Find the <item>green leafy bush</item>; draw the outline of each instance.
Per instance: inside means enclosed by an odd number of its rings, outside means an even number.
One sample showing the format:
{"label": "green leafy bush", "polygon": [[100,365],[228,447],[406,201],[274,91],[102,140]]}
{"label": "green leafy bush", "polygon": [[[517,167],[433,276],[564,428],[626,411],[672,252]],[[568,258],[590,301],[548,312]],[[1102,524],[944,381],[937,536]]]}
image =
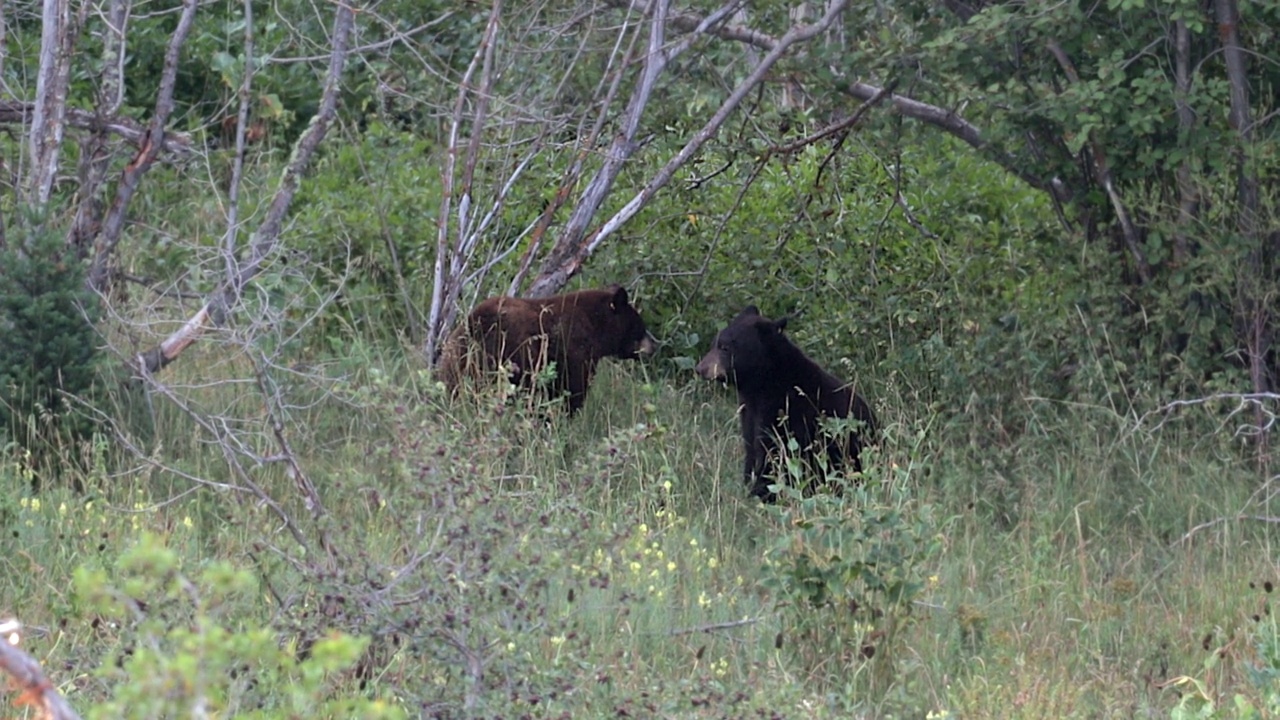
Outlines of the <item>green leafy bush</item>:
{"label": "green leafy bush", "polygon": [[110,697],[94,705],[90,718],[144,718],[201,715],[252,718],[405,718],[403,710],[381,699],[362,696],[355,688],[359,662],[364,656],[369,641],[334,631],[303,649],[281,643],[275,631],[239,617],[236,609],[259,594],[253,574],[224,561],[211,562],[193,573],[182,568],[181,556],[157,536],[145,532],[134,546],[121,555],[113,571],[82,565],[75,577],[77,603],[83,611],[95,614],[105,633],[116,636],[116,650],[96,673],[112,689]]}
{"label": "green leafy bush", "polygon": [[[296,203],[297,241],[291,246],[293,262],[321,293],[334,296],[312,330],[311,336],[339,335],[352,330],[366,337],[385,338],[414,328],[430,299],[439,180],[428,162],[431,144],[411,134],[375,122],[355,139],[336,138],[318,158],[311,177],[301,189]],[[352,178],[366,178],[368,182],[352,183]]]}
{"label": "green leafy bush", "polygon": [[911,615],[912,605],[927,589],[930,565],[940,551],[939,531],[930,505],[914,498],[910,469],[893,463],[851,479],[832,473],[826,474],[826,484],[841,491],[806,494],[796,489],[805,470],[799,462],[785,464],[794,482],[779,489],[784,501],[771,508],[778,526],[775,539],[766,553],[762,584],[774,594],[783,628],[775,645],[790,645],[803,665],[814,671],[824,668],[830,679],[854,677],[863,666],[891,669],[900,631]]}

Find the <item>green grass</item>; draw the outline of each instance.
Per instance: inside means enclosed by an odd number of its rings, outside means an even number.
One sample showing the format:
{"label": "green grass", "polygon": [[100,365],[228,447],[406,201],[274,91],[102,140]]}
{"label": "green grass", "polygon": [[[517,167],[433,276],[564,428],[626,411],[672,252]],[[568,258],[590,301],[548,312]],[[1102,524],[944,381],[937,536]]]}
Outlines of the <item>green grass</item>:
{"label": "green grass", "polygon": [[[605,368],[579,418],[534,412],[487,397],[450,405],[428,376],[399,355],[356,346],[345,360],[310,368],[323,381],[289,377],[284,431],[328,515],[314,521],[283,463],[255,463],[223,448],[239,447],[263,458],[279,454],[265,402],[252,384],[209,381],[250,375],[243,360],[184,358],[165,379],[214,433],[162,397],[154,397],[154,436],[141,459],[102,443],[84,451],[83,496],[57,482],[33,496],[20,462],[7,460],[0,474],[0,522],[7,541],[0,610],[16,614],[31,629],[23,642],[77,707],[87,710],[159,681],[164,704],[136,716],[188,714],[199,698],[222,716],[372,716],[377,708],[334,703],[372,697],[407,716],[563,717],[1169,717],[1192,685],[1165,686],[1179,676],[1194,677],[1217,708],[1229,708],[1237,695],[1263,709],[1273,690],[1249,669],[1269,666],[1255,646],[1275,637],[1267,589],[1280,583],[1272,559],[1273,525],[1251,520],[1191,528],[1241,511],[1258,485],[1257,474],[1229,443],[1187,425],[1149,433],[1104,410],[1031,404],[1026,431],[1012,444],[978,447],[901,403],[881,405],[891,435],[864,484],[833,504],[808,498],[767,510],[745,494],[732,396],[720,387],[661,376],[639,363]],[[369,638],[368,648],[325,667],[309,701],[291,695],[292,659],[314,662],[308,649],[334,632]],[[178,642],[187,628],[208,626],[241,638],[266,629],[286,659],[265,652]],[[869,585],[879,541],[890,550],[909,548],[899,569],[914,589],[897,602]],[[794,584],[800,558],[819,559],[837,603],[808,607]],[[221,562],[248,573],[249,589],[224,593],[212,572]],[[250,492],[215,488],[251,481],[279,505],[279,512]],[[827,535],[840,535],[841,558],[832,562],[819,548]],[[171,569],[148,555],[159,547],[174,555]],[[834,520],[826,536],[803,535],[823,520]],[[139,660],[139,648],[153,648],[159,659]],[[901,526],[876,512],[900,512]]]}

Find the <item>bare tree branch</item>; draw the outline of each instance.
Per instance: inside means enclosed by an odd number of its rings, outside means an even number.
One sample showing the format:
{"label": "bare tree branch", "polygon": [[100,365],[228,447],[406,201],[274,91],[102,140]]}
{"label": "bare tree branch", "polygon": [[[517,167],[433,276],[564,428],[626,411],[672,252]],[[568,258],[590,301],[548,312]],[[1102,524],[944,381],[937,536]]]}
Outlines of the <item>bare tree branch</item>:
{"label": "bare tree branch", "polygon": [[255,72],[255,66],[252,1],[244,0],[244,51],[245,65],[238,93],[238,106],[236,122],[234,151],[231,176],[227,192],[227,225],[222,244],[223,259],[226,277],[235,277],[237,264],[236,255],[240,225],[239,202],[247,146],[246,137],[248,132],[252,85]]}
{"label": "bare tree branch", "polygon": [[635,138],[640,126],[640,122],[658,79],[670,58],[664,49],[666,20],[669,8],[669,0],[654,0],[649,9],[650,15],[649,41],[643,71],[634,88],[620,123],[621,127],[604,156],[604,161],[579,198],[565,227],[543,263],[539,278],[535,279],[529,296],[539,297],[551,294],[563,287],[564,283],[546,289],[540,286],[541,279],[551,270],[571,264],[577,248],[596,212],[608,194],[626,162],[637,149]]}
{"label": "bare tree branch", "polygon": [[254,235],[249,248],[249,256],[239,263],[233,276],[227,277],[220,288],[210,295],[204,306],[179,329],[157,347],[139,356],[138,363],[146,372],[153,373],[168,365],[187,347],[199,337],[209,325],[220,326],[225,322],[227,313],[238,305],[244,288],[261,270],[266,260],[276,249],[284,219],[312,156],[323,140],[335,117],[340,81],[348,52],[348,45],[354,21],[354,10],[349,4],[337,4],[332,39],[332,50],[319,109],[298,141],[263,221]]}
{"label": "bare tree branch", "polygon": [[[894,93],[888,98],[893,110],[901,115],[933,126],[957,138],[991,158],[1006,170],[1029,185],[1048,194],[1058,202],[1068,202],[1073,193],[1060,179],[1039,177],[1029,172],[1028,168],[1014,156],[990,144],[983,136],[979,128],[963,118],[958,110],[938,107],[907,96]],[[762,50],[772,50],[780,39],[739,24],[723,24],[708,28],[707,33],[719,38],[743,43]],[[884,92],[882,87],[871,83],[858,81],[838,82],[838,90],[865,103]],[[681,31],[692,32],[704,18],[696,13],[688,11],[671,16],[671,25]],[[858,71],[833,68],[839,75],[852,77],[858,75]],[[623,0],[611,0],[616,5]]]}
{"label": "bare tree branch", "polygon": [[38,661],[11,642],[9,638],[18,634],[22,626],[16,621],[7,620],[0,622],[0,670],[9,675],[23,691],[15,703],[29,705],[39,708],[42,717],[48,720],[79,720],[79,716],[59,693],[44,673]]}
{"label": "bare tree branch", "polygon": [[768,154],[793,154],[811,145],[836,135],[847,135],[850,129],[862,119],[868,111],[893,92],[895,86],[891,85],[881,90],[878,94],[859,107],[857,111],[848,117],[839,120],[809,135],[783,145],[770,148]]}
{"label": "bare tree branch", "polygon": [[[304,469],[288,438],[283,417],[284,410],[279,393],[269,382],[264,367],[268,362],[256,352],[253,360],[256,382],[266,405],[266,413],[272,436],[280,449],[280,459],[285,465],[288,475],[300,492],[305,506],[310,513],[313,521],[319,520],[327,514],[314,484]],[[338,554],[327,529],[320,522],[315,525],[322,545],[331,563],[336,560]]]}
{"label": "bare tree branch", "polygon": [[[577,270],[585,256],[579,257],[589,225],[625,164],[638,148],[635,139],[641,118],[648,104],[657,80],[669,62],[689,48],[695,39],[707,33],[710,28],[719,26],[741,6],[740,0],[732,0],[711,14],[698,18],[684,39],[665,48],[665,26],[669,21],[669,1],[656,0],[644,9],[650,16],[649,44],[644,70],[633,92],[622,120],[623,129],[615,138],[605,156],[605,162],[584,190],[557,242],[543,262],[539,277],[530,289],[530,296],[536,297],[557,292]],[[573,267],[571,271],[561,279],[555,268]],[[525,266],[512,284],[513,290],[521,279]],[[544,279],[549,277],[557,278],[548,285]]]}
{"label": "bare tree branch", "polygon": [[81,261],[87,257],[92,240],[100,232],[104,206],[100,191],[105,179],[112,155],[108,146],[109,131],[103,120],[118,113],[124,99],[123,66],[126,54],[125,37],[130,8],[130,0],[110,0],[104,21],[102,70],[98,92],[98,101],[95,105],[96,127],[81,139],[78,192],[80,199],[67,241]]}
{"label": "bare tree branch", "polygon": [[708,633],[719,630],[732,629],[752,624],[759,622],[761,618],[746,617],[739,620],[707,624],[688,628],[679,628],[669,631],[668,635],[673,636],[679,636],[688,634],[703,633]]}
{"label": "bare tree branch", "polygon": [[[67,108],[64,120],[66,126],[77,130],[100,131],[119,137],[140,149],[148,139],[149,131],[130,118],[105,116],[75,108]],[[35,104],[3,99],[0,103],[0,125],[26,125],[32,122],[35,111]],[[193,152],[192,140],[189,133],[166,131],[160,149],[177,157],[186,157]]]}
{"label": "bare tree branch", "polygon": [[[442,174],[442,189],[437,224],[436,254],[433,271],[433,286],[427,325],[425,351],[427,359],[434,359],[453,315],[460,290],[460,264],[462,260],[458,253],[450,253],[449,230],[453,203],[457,195],[459,220],[458,235],[460,243],[465,242],[471,201],[471,182],[474,176],[476,157],[485,122],[492,82],[492,60],[501,12],[501,0],[493,0],[484,35],[461,81],[454,106],[444,170]],[[458,188],[454,186],[464,109],[468,98],[474,94],[480,97],[470,122],[471,136]],[[470,84],[478,68],[481,74],[479,90],[474,92]]]}
{"label": "bare tree branch", "polygon": [[1249,520],[1272,524],[1280,524],[1280,517],[1261,515],[1242,514],[1231,516],[1223,516],[1199,524],[1193,527],[1171,544],[1172,548],[1184,544],[1201,531],[1229,522],[1237,522]]}
{"label": "bare tree branch", "polygon": [[560,290],[602,242],[644,207],[660,189],[666,185],[679,169],[685,165],[717,131],[753,89],[762,82],[773,65],[786,54],[793,44],[807,41],[824,32],[844,10],[848,0],[837,0],[829,5],[825,14],[816,24],[792,27],[775,45],[697,133],[626,205],[594,232],[561,253],[552,253],[539,276],[533,283],[527,295],[534,297],[544,297]]}
{"label": "bare tree branch", "polygon": [[[507,291],[508,295],[516,296],[540,251],[545,235],[556,214],[567,204],[571,193],[581,178],[589,151],[597,147],[601,133],[612,114],[613,103],[619,93],[625,73],[620,70],[631,63],[639,34],[633,34],[626,50],[621,52],[622,41],[628,35],[629,23],[624,21],[618,31],[618,37],[600,82],[596,88],[595,97],[600,98],[592,127],[589,133],[582,132],[587,120],[585,115],[579,126],[577,151],[572,162],[565,172],[555,195],[546,207],[532,230],[530,243],[522,257],[519,268],[510,281]],[[606,78],[610,78],[608,87],[601,93]]]}
{"label": "bare tree branch", "polygon": [[[490,209],[474,227],[463,246],[464,253],[471,253],[482,235],[487,231],[504,207],[507,199],[516,182],[524,173],[538,154],[542,151],[543,145],[541,137],[519,162],[497,194]],[[496,253],[479,268],[465,277],[459,285],[459,288],[480,283],[487,272],[495,265],[515,250],[522,239],[530,234],[538,224],[536,220],[532,225],[513,240],[506,250]],[[443,327],[449,327],[453,321],[452,312]],[[456,311],[457,296],[456,293],[450,309]]]}
{"label": "bare tree branch", "polygon": [[[450,10],[444,12],[430,21],[405,31],[399,30],[395,22],[389,21],[374,14],[369,15],[380,20],[389,37],[370,43],[351,48],[348,54],[355,55],[367,55],[394,45],[404,43],[427,30],[445,22],[455,15],[456,11]],[[305,63],[313,63],[327,60],[329,56],[325,55],[308,56],[270,57],[264,61],[269,65],[285,65]]]}
{"label": "bare tree branch", "polygon": [[[240,486],[247,488],[258,500],[271,509],[301,548],[310,551],[311,545],[299,525],[280,503],[255,481],[237,455],[235,444],[223,428],[182,400],[169,388],[148,377],[152,387],[157,388],[185,414],[199,425],[214,439],[228,466],[238,478]],[[278,460],[275,458],[262,458],[257,461],[264,464]]]}
{"label": "bare tree branch", "polygon": [[1228,420],[1247,410],[1251,410],[1256,418],[1262,414],[1264,422],[1237,426],[1233,432],[1238,436],[1253,436],[1267,432],[1280,422],[1280,413],[1267,409],[1268,404],[1280,406],[1280,393],[1262,392],[1260,393],[1218,393],[1197,398],[1176,400],[1142,414],[1137,420],[1135,428],[1146,425],[1152,418],[1159,417],[1158,421],[1151,426],[1151,430],[1158,430],[1166,423],[1176,410],[1227,401],[1236,402],[1236,407],[1226,415]]}
{"label": "bare tree branch", "polygon": [[[722,39],[744,43],[768,51],[777,45],[777,38],[740,24],[733,23],[717,24],[711,34]],[[669,17],[672,27],[686,33],[695,33],[706,32],[709,26],[705,23],[711,16],[704,17],[689,10]],[[732,9],[729,14],[739,9],[745,3],[731,3]]]}
{"label": "bare tree branch", "polygon": [[[889,99],[892,108],[903,116],[931,125],[957,138],[991,158],[1006,170],[1030,186],[1042,191],[1061,202],[1068,202],[1073,194],[1058,178],[1045,178],[1032,174],[1022,162],[1012,155],[990,144],[983,136],[979,128],[963,118],[959,111],[942,108],[902,95],[895,94]],[[869,101],[882,91],[879,86],[857,81],[841,85],[841,91],[864,102]]]}
{"label": "bare tree branch", "polygon": [[90,288],[100,293],[104,292],[108,286],[110,262],[123,232],[127,210],[141,180],[159,154],[168,121],[173,109],[173,96],[182,47],[193,24],[199,0],[184,0],[182,13],[167,47],[156,102],[147,135],[137,155],[124,169],[118,183],[116,196],[103,221],[102,229],[94,243],[94,252],[86,282]]}

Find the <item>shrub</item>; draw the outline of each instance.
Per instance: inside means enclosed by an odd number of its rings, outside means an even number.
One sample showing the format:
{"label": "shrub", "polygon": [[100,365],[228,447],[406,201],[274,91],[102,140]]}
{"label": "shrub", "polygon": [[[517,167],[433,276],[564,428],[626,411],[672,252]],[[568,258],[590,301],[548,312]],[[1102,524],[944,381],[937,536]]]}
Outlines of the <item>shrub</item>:
{"label": "shrub", "polygon": [[67,414],[66,396],[87,394],[94,382],[98,351],[96,327],[98,304],[94,294],[84,287],[84,267],[67,248],[60,233],[30,213],[10,228],[9,245],[0,249],[0,334],[5,340],[0,345],[0,430],[33,453],[59,440],[87,435],[90,425]]}
{"label": "shrub", "polygon": [[88,718],[133,718],[202,715],[262,718],[310,717],[400,718],[405,712],[388,701],[356,690],[356,677],[369,640],[334,631],[303,649],[281,642],[274,631],[244,618],[244,608],[254,602],[260,590],[252,572],[223,561],[210,562],[190,573],[184,571],[180,555],[166,546],[161,537],[144,532],[137,543],[123,554],[112,571],[82,565],[75,574],[76,603],[88,615],[106,620],[119,642],[96,673],[111,687],[111,697],[99,700]]}
{"label": "shrub", "polygon": [[[825,667],[830,678],[854,677],[864,665],[872,669],[871,684],[887,679],[895,660],[899,632],[910,615],[912,604],[926,591],[928,570],[939,552],[939,532],[930,506],[913,497],[910,469],[892,462],[865,474],[857,483],[834,472],[826,474],[826,485],[842,490],[834,494],[821,492],[807,496],[793,485],[780,487],[780,494],[790,499],[771,508],[777,519],[776,540],[766,554],[763,582],[774,594],[784,628],[774,643],[780,648],[789,644],[803,665],[815,671]],[[797,480],[803,471],[799,463],[787,462],[788,471]]]}

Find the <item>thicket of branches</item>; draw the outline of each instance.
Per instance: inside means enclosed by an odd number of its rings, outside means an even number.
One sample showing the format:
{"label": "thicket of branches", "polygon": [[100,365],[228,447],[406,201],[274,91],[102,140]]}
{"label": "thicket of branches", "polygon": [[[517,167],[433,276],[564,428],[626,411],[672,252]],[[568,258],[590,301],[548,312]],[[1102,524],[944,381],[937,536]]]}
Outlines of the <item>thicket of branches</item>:
{"label": "thicket of branches", "polygon": [[[0,121],[14,130],[6,205],[54,206],[68,243],[89,265],[88,286],[103,295],[131,278],[124,268],[146,252],[146,213],[132,206],[157,162],[181,169],[175,178],[216,199],[221,236],[180,239],[208,250],[191,287],[215,287],[181,327],[142,357],[149,372],[162,367],[206,327],[221,327],[252,279],[290,247],[308,245],[285,232],[294,198],[335,121],[358,133],[372,121],[398,122],[428,140],[426,163],[440,170],[421,202],[435,233],[416,228],[425,276],[401,279],[431,285],[425,309],[409,302],[414,334],[429,356],[465,301],[484,289],[543,296],[559,290],[691,162],[707,159],[707,145],[746,104],[758,119],[791,113],[799,123],[758,124],[736,158],[784,157],[783,148],[834,140],[837,154],[851,132],[908,143],[902,133],[883,135],[900,118],[947,134],[1047,197],[1058,212],[1064,241],[1115,265],[1116,294],[1133,303],[1124,316],[1157,315],[1160,347],[1147,353],[1154,363],[1198,345],[1241,364],[1254,392],[1270,391],[1275,375],[1272,260],[1279,241],[1267,179],[1272,109],[1255,88],[1269,87],[1277,71],[1267,50],[1275,9],[1223,1],[1172,5],[1151,16],[1124,8],[1028,8],[1000,3],[934,5],[909,1],[867,12],[836,0],[765,10],[730,2],[703,12],[659,2],[553,3],[530,7],[494,2],[480,15],[471,6],[374,4],[328,16],[307,5],[185,5],[157,13],[126,0],[76,3],[63,0],[29,6],[6,4],[5,94]],[[258,182],[246,195],[245,170],[264,159],[282,170],[269,197]],[[874,122],[856,132],[847,121],[859,104],[875,101]]]}

